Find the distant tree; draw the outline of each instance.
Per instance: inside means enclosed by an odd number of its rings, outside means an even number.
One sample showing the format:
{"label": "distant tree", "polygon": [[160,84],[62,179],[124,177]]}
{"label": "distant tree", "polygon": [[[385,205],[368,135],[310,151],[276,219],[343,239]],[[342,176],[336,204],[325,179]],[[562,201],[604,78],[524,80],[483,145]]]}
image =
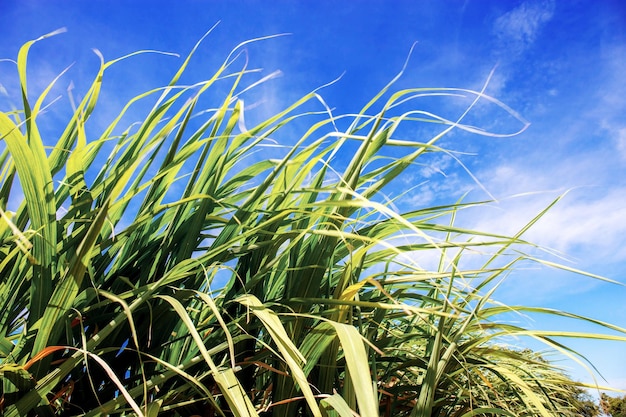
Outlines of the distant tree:
{"label": "distant tree", "polygon": [[610,416],[615,417],[626,417],[626,396],[618,397],[613,397],[603,393],[601,396],[601,408],[603,413]]}
{"label": "distant tree", "polygon": [[579,387],[573,389],[572,395],[576,411],[576,415],[582,417],[597,417],[603,414],[601,407],[585,390]]}

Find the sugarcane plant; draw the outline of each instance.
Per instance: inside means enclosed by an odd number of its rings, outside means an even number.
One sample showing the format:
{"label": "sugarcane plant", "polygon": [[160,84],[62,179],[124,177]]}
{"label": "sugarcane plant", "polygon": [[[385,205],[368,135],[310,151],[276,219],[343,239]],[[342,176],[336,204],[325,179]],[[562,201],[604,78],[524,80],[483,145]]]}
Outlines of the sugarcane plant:
{"label": "sugarcane plant", "polygon": [[[511,306],[494,302],[499,283],[520,264],[530,262],[570,269],[529,255],[523,248],[537,249],[522,236],[552,205],[511,237],[456,226],[464,210],[488,202],[459,202],[400,211],[391,196],[392,183],[433,153],[449,153],[439,141],[453,130],[489,136],[512,136],[527,128],[525,120],[482,90],[439,88],[392,89],[401,73],[355,114],[335,115],[317,89],[251,127],[244,122],[245,94],[272,76],[258,79],[247,63],[244,47],[257,39],[240,44],[209,79],[189,86],[179,82],[200,42],[192,50],[167,85],[136,95],[100,133],[90,123],[97,115],[102,84],[109,68],[144,51],[101,63],[92,83],[77,103],[58,138],[43,136],[38,128],[50,92],[63,72],[34,100],[27,87],[27,58],[32,45],[56,32],[24,44],[15,62],[21,91],[22,107],[1,112],[0,265],[0,409],[4,416],[102,415],[373,416],[575,415],[577,404],[569,400],[580,385],[537,353],[503,347],[502,338],[528,336],[576,359],[584,360],[554,337],[598,338],[625,341],[623,329],[576,315],[534,306]],[[506,319],[512,313],[557,315],[597,323],[598,334],[534,331]],[[501,107],[519,124],[512,132],[488,133],[463,121],[482,100]],[[418,109],[421,98],[434,95],[469,103],[454,119]],[[151,108],[138,124],[121,125],[147,102]],[[432,136],[417,138],[413,125],[428,125]],[[431,269],[425,259],[437,259]]]}

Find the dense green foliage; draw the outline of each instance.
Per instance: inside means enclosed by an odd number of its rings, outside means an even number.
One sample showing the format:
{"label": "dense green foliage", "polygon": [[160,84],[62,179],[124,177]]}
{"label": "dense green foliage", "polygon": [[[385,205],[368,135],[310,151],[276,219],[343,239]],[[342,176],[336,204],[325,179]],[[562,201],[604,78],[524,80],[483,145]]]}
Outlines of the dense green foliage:
{"label": "dense green foliage", "polygon": [[[391,90],[393,81],[355,115],[334,116],[314,91],[279,113],[249,128],[243,124],[243,95],[252,71],[231,69],[241,57],[233,52],[209,80],[190,86],[177,85],[191,54],[166,87],[151,90],[134,98],[102,133],[89,128],[107,69],[120,60],[104,63],[58,139],[42,138],[38,125],[45,99],[55,81],[34,101],[27,90],[26,58],[33,41],[21,48],[17,62],[23,97],[23,109],[0,113],[0,135],[5,146],[0,157],[0,345],[3,415],[122,415],[352,416],[353,410],[364,416],[576,415],[577,385],[538,355],[502,347],[503,336],[530,336],[568,354],[576,355],[551,337],[591,337],[625,340],[618,336],[530,331],[505,319],[512,312],[576,316],[539,307],[502,305],[491,301],[498,284],[519,262],[536,261],[520,251],[523,233],[544,213],[540,214],[514,236],[496,236],[455,226],[456,214],[471,204],[459,203],[398,213],[384,197],[390,183],[428,153],[443,152],[436,143],[454,128],[481,134],[462,120],[480,99],[508,108],[478,91],[439,89]],[[416,110],[419,98],[429,94],[469,97],[469,107],[453,121]],[[256,153],[289,127],[312,121],[293,145],[267,159]],[[426,141],[396,136],[401,126],[428,123],[440,130]],[[153,106],[139,124],[119,127],[120,121],[143,101]],[[13,213],[6,208],[20,189],[24,199]],[[197,102],[209,98],[212,110],[197,111]],[[322,103],[318,114],[303,111],[305,105]],[[384,152],[391,147],[403,156],[391,158]],[[436,259],[434,269],[421,266],[426,259]],[[599,322],[599,327],[623,331]]]}
{"label": "dense green foliage", "polygon": [[603,393],[601,397],[601,406],[603,413],[609,416],[614,417],[626,417],[626,396],[610,396],[604,393]]}

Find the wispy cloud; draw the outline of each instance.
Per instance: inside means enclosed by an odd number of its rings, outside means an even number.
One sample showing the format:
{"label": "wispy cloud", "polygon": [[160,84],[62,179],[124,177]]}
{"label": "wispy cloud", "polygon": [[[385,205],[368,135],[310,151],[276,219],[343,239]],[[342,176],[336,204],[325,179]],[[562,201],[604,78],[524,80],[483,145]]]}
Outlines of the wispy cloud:
{"label": "wispy cloud", "polygon": [[601,62],[603,71],[601,75],[603,82],[597,93],[594,97],[595,103],[595,109],[591,116],[600,121],[599,125],[610,139],[613,146],[622,161],[626,160],[626,125],[623,121],[624,112],[626,112],[626,87],[623,74],[626,73],[626,45],[610,45],[604,47],[601,56]]}
{"label": "wispy cloud", "polygon": [[502,15],[495,20],[493,30],[501,44],[502,49],[506,51],[509,56],[520,54],[529,48],[535,41],[539,32],[543,27],[552,17],[554,13],[554,0],[547,1],[528,1],[524,2],[517,7]]}
{"label": "wispy cloud", "polygon": [[616,130],[614,139],[617,150],[622,159],[626,161],[626,127],[622,127],[622,128]]}
{"label": "wispy cloud", "polygon": [[[626,69],[626,47],[609,43],[602,45],[601,58],[595,61],[598,76],[591,78],[574,77],[573,86],[579,93],[574,100],[564,98],[551,101],[553,107],[558,105],[558,111],[545,113],[535,107],[530,117],[533,124],[532,129],[519,138],[522,142],[515,153],[503,151],[494,153],[501,159],[495,164],[485,164],[481,170],[475,173],[488,190],[501,201],[492,212],[474,220],[477,226],[495,229],[500,232],[511,233],[543,209],[554,198],[563,193],[568,193],[528,234],[528,239],[558,250],[578,260],[578,266],[583,269],[600,267],[603,263],[616,263],[626,261],[624,238],[626,234],[626,186],[623,163],[626,159],[626,124],[622,121],[626,105],[626,91],[622,77]],[[545,14],[552,6],[541,3],[525,3],[505,16],[511,16],[522,11],[540,21],[538,6],[543,5]]]}
{"label": "wispy cloud", "polygon": [[[568,191],[567,187],[573,187],[576,182],[582,181],[586,171],[582,169],[564,185],[564,172],[569,172],[571,161],[564,161],[560,163],[551,161],[554,165],[527,166],[519,161],[505,163],[482,171],[478,176],[484,179],[484,185],[501,200],[492,206],[492,210],[482,210],[469,220],[475,228],[496,233],[511,234],[516,232],[560,195],[564,195],[563,199],[529,230],[525,236],[530,241],[556,250],[572,258],[582,265],[583,269],[609,262],[618,262],[626,260],[626,249],[622,249],[623,236],[626,235],[626,225],[623,221],[626,216],[626,188],[620,185],[613,188],[601,187],[584,187],[574,188]],[[603,163],[598,157],[590,156],[587,161],[581,161],[581,165]]]}

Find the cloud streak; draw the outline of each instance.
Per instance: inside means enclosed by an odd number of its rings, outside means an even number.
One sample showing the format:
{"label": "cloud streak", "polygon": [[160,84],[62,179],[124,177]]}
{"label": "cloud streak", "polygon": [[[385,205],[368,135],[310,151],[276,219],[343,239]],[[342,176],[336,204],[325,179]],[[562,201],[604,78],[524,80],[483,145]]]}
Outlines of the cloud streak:
{"label": "cloud streak", "polygon": [[548,1],[536,2],[530,1],[526,1],[517,7],[502,15],[495,20],[493,30],[501,44],[502,52],[509,54],[519,55],[527,50],[535,41],[540,30],[544,27],[546,23],[552,19],[554,12],[554,1]]}
{"label": "cloud streak", "polygon": [[525,235],[526,239],[543,246],[551,248],[575,259],[582,269],[600,266],[607,263],[626,262],[626,251],[623,247],[623,238],[626,234],[626,225],[623,221],[626,216],[626,186],[582,186],[589,172],[584,166],[602,165],[603,159],[601,155],[579,155],[579,169],[572,170],[573,159],[557,159],[533,166],[528,164],[522,159],[507,161],[495,166],[486,168],[477,174],[487,189],[501,201],[491,205],[492,210],[479,210],[467,220],[473,228],[504,234],[513,234],[544,209],[559,195],[564,197],[538,221]]}

